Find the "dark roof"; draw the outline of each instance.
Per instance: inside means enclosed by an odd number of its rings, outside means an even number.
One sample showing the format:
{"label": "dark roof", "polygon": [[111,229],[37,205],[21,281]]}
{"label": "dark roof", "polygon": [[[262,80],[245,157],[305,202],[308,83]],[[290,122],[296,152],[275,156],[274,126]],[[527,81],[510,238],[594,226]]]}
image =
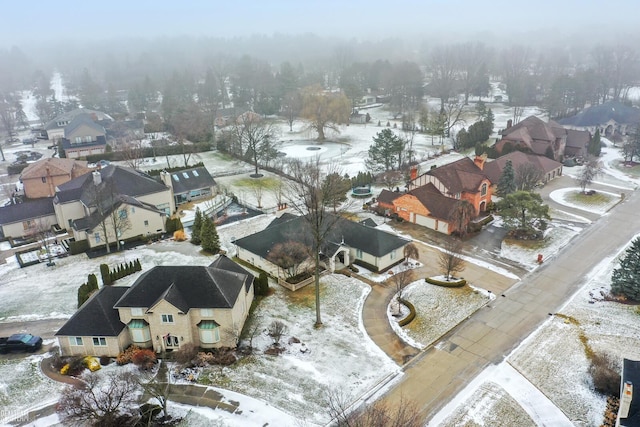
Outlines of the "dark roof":
{"label": "dark roof", "polygon": [[22,203],[1,207],[0,208],[0,225],[9,224],[26,220],[34,219],[55,214],[53,202],[53,198],[40,198],[26,201]]}
{"label": "dark roof", "polygon": [[574,116],[559,120],[560,124],[580,127],[595,126],[604,124],[611,120],[621,124],[635,124],[640,122],[640,109],[626,105],[617,101],[611,101],[603,104],[592,106],[587,108]]}
{"label": "dark roof", "polygon": [[179,194],[202,188],[210,188],[216,184],[214,180],[209,173],[206,168],[202,167],[189,169],[170,173],[174,194]]}
{"label": "dark roof", "polygon": [[396,192],[390,191],[386,189],[383,189],[379,195],[377,199],[377,201],[383,203],[390,204],[396,199],[402,195],[400,192]]}
{"label": "dark roof", "polygon": [[459,200],[444,195],[431,183],[416,188],[407,193],[416,197],[421,204],[427,208],[433,217],[445,220],[450,220],[451,214]]}
{"label": "dark roof", "polygon": [[106,145],[106,141],[105,136],[97,136],[95,141],[79,143],[71,143],[70,139],[63,138],[61,139],[63,150],[77,149],[86,147],[99,146]]}
{"label": "dark roof", "polygon": [[[111,164],[97,171],[100,175],[102,183],[101,186],[112,184],[114,193],[136,197],[163,191],[167,189],[166,186],[145,173],[129,168]],[[59,202],[66,202],[74,200],[80,200],[87,205],[91,205],[92,200],[95,194],[93,174],[87,174],[57,186],[58,190],[56,197]]]}
{"label": "dark roof", "polygon": [[534,165],[545,174],[549,172],[557,169],[562,166],[562,164],[545,156],[515,151],[502,156],[492,161],[485,163],[484,170],[492,183],[498,183],[507,161],[511,160],[514,173],[521,165],[530,163]]}
{"label": "dark roof", "polygon": [[89,114],[79,114],[71,120],[69,124],[66,126],[64,131],[65,137],[73,132],[81,126],[85,125],[97,131],[102,133],[104,136],[105,132],[104,127],[99,124],[95,122]]}
{"label": "dark roof", "polygon": [[241,290],[248,290],[253,282],[253,276],[230,260],[215,260],[210,266],[156,266],[141,275],[124,295],[115,304],[115,308],[128,307],[137,307],[150,308],[164,299],[184,313],[188,312],[190,308],[232,308],[236,301]]}
{"label": "dark roof", "polygon": [[633,387],[632,398],[628,414],[626,418],[620,418],[620,427],[640,427],[640,361],[629,360],[625,358],[623,361],[623,367],[621,379],[621,397],[625,382],[630,382]]}
{"label": "dark roof", "polygon": [[485,173],[475,164],[473,160],[468,157],[463,158],[443,166],[430,170],[425,174],[434,176],[446,187],[451,195],[463,192],[475,192],[479,191],[481,183],[484,179],[488,179]]}
{"label": "dark roof", "polygon": [[[526,129],[526,133],[534,140],[546,141],[551,142],[555,141],[556,137],[550,124],[546,123],[538,117],[530,116],[510,128],[503,130],[502,135],[504,139],[513,139],[508,136],[514,133],[518,135],[518,131]],[[519,136],[514,139],[519,140]]]}
{"label": "dark roof", "polygon": [[114,308],[115,303],[130,289],[128,287],[114,286],[103,286],[100,290],[90,297],[62,327],[58,331],[55,336],[118,336],[122,331],[126,325],[120,321],[118,310]]}
{"label": "dark roof", "polygon": [[56,117],[47,123],[45,127],[45,130],[59,129],[65,126],[58,126],[57,123],[62,122],[69,122],[73,120],[76,116],[81,115],[89,115],[92,119],[99,120],[104,120],[113,121],[112,117],[102,112],[96,110],[92,110],[83,108],[79,108],[74,110],[64,113]]}
{"label": "dark roof", "polygon": [[567,134],[566,147],[578,148],[582,148],[586,147],[589,143],[591,139],[591,135],[588,131],[584,131],[571,129],[566,129]]}
{"label": "dark roof", "polygon": [[117,195],[114,199],[105,201],[104,209],[102,210],[102,214],[97,210],[87,217],[83,217],[73,221],[73,227],[77,230],[91,230],[102,223],[103,219],[110,215],[113,211],[118,209],[123,204],[148,210],[164,215],[164,211],[159,210],[153,205],[139,201],[132,197],[124,195]]}
{"label": "dark roof", "polygon": [[[344,244],[352,248],[358,249],[377,257],[384,256],[393,250],[405,246],[409,241],[390,233],[326,213],[335,223],[322,249],[323,253],[331,253],[336,246],[344,240]],[[301,216],[290,219],[279,220],[278,223],[272,222],[266,229],[252,235],[239,239],[233,243],[265,259],[274,245],[293,240],[310,243],[311,242],[309,226],[305,218]]]}
{"label": "dark roof", "polygon": [[361,224],[370,227],[377,227],[378,224],[372,219],[371,218],[367,218],[359,222]]}

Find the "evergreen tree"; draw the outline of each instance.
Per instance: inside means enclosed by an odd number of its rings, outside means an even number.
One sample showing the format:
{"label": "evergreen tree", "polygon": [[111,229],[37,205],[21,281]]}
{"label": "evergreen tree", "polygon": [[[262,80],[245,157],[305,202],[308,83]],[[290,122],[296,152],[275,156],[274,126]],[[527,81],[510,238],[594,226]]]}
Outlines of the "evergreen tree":
{"label": "evergreen tree", "polygon": [[220,248],[220,243],[218,234],[214,223],[211,218],[207,217],[203,219],[201,234],[202,249],[210,253],[215,254],[219,252]]}
{"label": "evergreen tree", "polygon": [[97,277],[94,275],[96,274],[89,274],[87,284],[90,291],[91,292],[98,290],[98,284]]}
{"label": "evergreen tree", "polygon": [[103,284],[103,286],[107,286],[111,284],[112,283],[109,266],[106,264],[100,264],[100,272]]}
{"label": "evergreen tree", "polygon": [[555,154],[552,147],[550,146],[548,146],[545,152],[545,156],[550,159],[553,160],[555,160]]}
{"label": "evergreen tree", "polygon": [[195,216],[192,228],[191,237],[191,243],[195,245],[201,245],[201,239],[200,234],[201,236],[202,222],[202,214],[199,208],[196,208]]}
{"label": "evergreen tree", "polygon": [[373,145],[370,146],[368,153],[368,158],[366,161],[367,167],[371,170],[378,172],[385,172],[396,168],[400,168],[402,164],[402,156],[406,144],[405,140],[395,135],[393,131],[389,129],[384,129],[373,136]]}
{"label": "evergreen tree", "polygon": [[516,191],[516,184],[515,175],[511,160],[507,160],[507,161],[498,182],[496,194],[501,197],[503,197]]}
{"label": "evergreen tree", "polygon": [[613,271],[611,281],[612,281],[611,292],[615,295],[620,295],[635,301],[640,301],[640,238],[637,238],[632,241],[631,247],[627,248],[624,258],[620,260],[619,267]]}
{"label": "evergreen tree", "polygon": [[265,271],[261,272],[258,278],[254,280],[255,290],[256,294],[260,295],[261,296],[267,296],[269,292],[268,276],[267,275]]}
{"label": "evergreen tree", "polygon": [[590,154],[597,157],[600,156],[601,152],[601,141],[599,129],[597,129],[596,132],[589,142],[587,151]]}

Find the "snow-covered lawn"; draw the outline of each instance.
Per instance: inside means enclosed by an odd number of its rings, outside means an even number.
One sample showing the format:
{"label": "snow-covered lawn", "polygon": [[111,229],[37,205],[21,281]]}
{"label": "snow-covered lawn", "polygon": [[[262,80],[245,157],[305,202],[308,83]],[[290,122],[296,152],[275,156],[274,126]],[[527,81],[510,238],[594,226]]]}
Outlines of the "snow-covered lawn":
{"label": "snow-covered lawn", "polygon": [[[398,319],[393,315],[397,313],[397,304],[394,298],[388,308],[387,314],[392,327],[403,340],[413,346],[422,349],[430,345],[453,327],[490,301],[491,295],[481,290],[468,286],[457,288],[449,288],[429,284],[423,280],[417,280],[405,288],[401,296],[415,306],[416,316],[414,320],[403,328],[397,324]],[[400,318],[406,317],[404,313]]]}
{"label": "snow-covered lawn", "polygon": [[[473,420],[470,425],[530,425],[530,417],[523,415],[524,408],[548,405],[553,405],[569,418],[574,425],[585,426],[600,425],[604,416],[605,397],[593,391],[592,381],[588,373],[589,362],[585,354],[584,338],[595,354],[607,353],[615,360],[621,361],[623,357],[640,360],[640,321],[635,306],[602,300],[602,295],[609,291],[612,270],[616,267],[618,254],[614,254],[606,258],[587,275],[590,279],[561,310],[524,341],[503,363],[512,365],[516,370],[497,367],[503,378],[502,387],[508,388],[508,384],[525,379],[538,390],[533,396],[520,393],[518,388],[509,392],[517,404],[505,413],[494,408],[501,408],[504,397],[504,390],[495,391],[495,367],[488,368],[470,388],[454,402],[457,409],[449,408],[436,416],[437,420],[448,418],[445,426],[462,425],[457,423]],[[559,414],[556,422],[543,425],[568,425]],[[503,419],[516,421],[503,423]],[[479,401],[477,393],[484,397]],[[494,392],[486,392],[487,387]]]}
{"label": "snow-covered lawn", "polygon": [[[361,319],[362,306],[370,288],[356,279],[338,275],[327,275],[321,279],[321,304],[323,328],[314,329],[315,316],[314,287],[306,287],[293,293],[276,286],[274,294],[262,300],[254,315],[261,326],[261,334],[254,340],[255,354],[223,371],[223,377],[218,374],[219,368],[212,368],[201,375],[205,382],[224,387],[268,402],[301,420],[315,424],[328,422],[324,390],[341,390],[356,399],[387,377],[398,372],[399,367],[371,341],[364,330]],[[277,356],[270,356],[263,353],[273,342],[266,332],[273,319],[283,321],[289,329],[280,342],[285,352]]]}

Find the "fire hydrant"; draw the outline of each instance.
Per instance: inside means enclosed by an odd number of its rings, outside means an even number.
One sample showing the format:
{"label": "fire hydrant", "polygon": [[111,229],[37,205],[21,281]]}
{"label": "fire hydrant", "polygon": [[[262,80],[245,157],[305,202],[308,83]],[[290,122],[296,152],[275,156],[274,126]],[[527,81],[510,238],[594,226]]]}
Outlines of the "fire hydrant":
{"label": "fire hydrant", "polygon": [[538,264],[541,264],[543,261],[543,254],[538,254],[537,259]]}

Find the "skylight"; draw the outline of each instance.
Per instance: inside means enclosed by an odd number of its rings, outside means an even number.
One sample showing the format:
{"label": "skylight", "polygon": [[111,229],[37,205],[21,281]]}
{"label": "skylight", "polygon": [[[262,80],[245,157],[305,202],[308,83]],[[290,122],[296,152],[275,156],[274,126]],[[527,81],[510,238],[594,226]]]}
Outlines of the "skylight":
{"label": "skylight", "polygon": [[187,172],[183,172],[182,174],[185,179],[188,179],[189,177],[188,173]]}
{"label": "skylight", "polygon": [[199,175],[197,171],[195,170],[193,171],[192,172],[195,177],[196,177],[200,176]]}
{"label": "skylight", "polygon": [[177,174],[173,174],[172,176],[175,181],[179,181],[179,176]]}

